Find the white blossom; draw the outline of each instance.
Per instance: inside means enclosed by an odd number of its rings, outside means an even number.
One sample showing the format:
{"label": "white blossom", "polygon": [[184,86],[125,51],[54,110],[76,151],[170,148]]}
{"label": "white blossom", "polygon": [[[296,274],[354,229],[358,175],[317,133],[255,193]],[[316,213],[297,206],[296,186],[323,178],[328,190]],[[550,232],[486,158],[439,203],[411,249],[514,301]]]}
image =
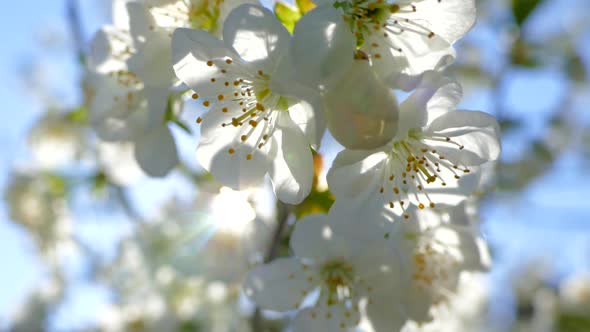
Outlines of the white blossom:
{"label": "white blossom", "polygon": [[[363,226],[346,218],[356,214],[344,213],[340,215],[312,215],[298,221],[291,237],[291,247],[294,257],[280,258],[268,264],[256,267],[247,276],[244,285],[245,294],[263,308],[278,311],[286,311],[300,309],[293,321],[293,331],[332,331],[353,330],[360,322],[362,306],[366,305],[368,312],[378,305],[388,312],[387,323],[390,329],[403,325],[402,305],[403,299],[399,257],[392,251],[388,240],[372,228]],[[315,304],[309,307],[302,307],[307,298],[319,291],[318,299]]]}
{"label": "white blossom", "polygon": [[310,145],[316,146],[322,131],[311,104],[315,99],[315,94],[292,80],[292,69],[287,52],[290,41],[289,33],[267,9],[252,5],[242,5],[231,12],[225,22],[222,42],[204,31],[185,29],[176,29],[173,39],[174,68],[178,78],[195,91],[193,98],[199,100],[208,111],[198,123],[202,122],[200,142],[197,151],[198,161],[222,184],[235,189],[243,189],[260,185],[266,173],[270,175],[278,198],[285,202],[294,204],[302,201],[310,193],[313,174],[313,164]]}
{"label": "white blossom", "polygon": [[38,122],[29,130],[28,144],[35,162],[38,167],[48,170],[54,170],[67,165],[76,160],[82,152],[83,148],[84,138],[82,126],[75,123],[72,119],[68,118],[68,114],[48,113],[38,120]]}
{"label": "white blossom", "polygon": [[578,273],[571,276],[562,281],[559,287],[560,305],[562,311],[576,314],[585,315],[586,317],[590,317],[590,274],[587,272],[583,273]]}
{"label": "white blossom", "polygon": [[[430,210],[416,211],[416,220],[407,221],[401,220],[392,224],[391,231],[385,234],[401,261],[402,278],[405,282],[403,287],[407,300],[404,304],[404,318],[421,323],[431,321],[434,307],[450,301],[457,292],[460,278],[463,272],[472,272],[483,271],[488,268],[489,263],[487,248],[481,238],[469,228],[457,225],[443,223],[441,216]],[[386,308],[375,306],[367,309],[367,315],[376,331],[384,331],[388,323],[382,320],[390,315]]]}
{"label": "white blossom", "polygon": [[475,2],[471,0],[346,0],[340,1],[324,0],[318,2],[319,6],[301,19],[295,28],[293,52],[296,66],[305,80],[312,83],[328,85],[339,78],[351,62],[354,50],[358,48],[368,54],[378,75],[389,84],[400,85],[400,79],[418,75],[439,65],[449,64],[455,54],[452,45],[470,29],[475,21]]}
{"label": "white blossom", "polygon": [[381,214],[381,206],[388,206],[396,215],[409,218],[411,214],[406,211],[411,205],[421,208],[434,207],[438,204],[456,205],[467,198],[475,189],[478,183],[479,167],[487,162],[497,159],[500,152],[498,124],[492,116],[481,112],[454,110],[461,96],[461,86],[432,72],[424,76],[422,83],[400,106],[400,121],[396,136],[384,146],[371,150],[343,150],[336,158],[328,175],[328,181],[330,188],[338,200],[355,200],[359,207],[370,213]]}

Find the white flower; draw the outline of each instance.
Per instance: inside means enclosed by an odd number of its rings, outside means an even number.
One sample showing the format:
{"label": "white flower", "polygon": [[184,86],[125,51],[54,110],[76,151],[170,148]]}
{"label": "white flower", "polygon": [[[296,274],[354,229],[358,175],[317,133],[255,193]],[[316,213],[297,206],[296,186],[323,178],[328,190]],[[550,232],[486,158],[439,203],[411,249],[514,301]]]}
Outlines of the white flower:
{"label": "white flower", "polygon": [[[298,221],[291,238],[291,248],[295,257],[277,259],[271,263],[254,268],[247,276],[244,285],[245,294],[265,309],[284,311],[300,309],[293,321],[293,331],[343,331],[351,330],[360,323],[361,306],[366,304],[367,310],[372,310],[373,306],[385,306],[390,315],[387,319],[389,330],[394,330],[396,325],[401,326],[403,298],[398,284],[400,280],[399,259],[390,248],[389,241],[379,233],[373,232],[373,228],[364,226],[354,220],[346,219],[349,215],[343,213],[341,218],[334,215],[312,215]],[[305,308],[299,308],[308,297],[319,290],[319,297],[315,305]]]}
{"label": "white flower", "polygon": [[204,31],[185,29],[176,29],[173,39],[174,68],[178,77],[195,92],[192,97],[202,101],[202,105],[210,110],[202,117],[201,137],[197,153],[198,160],[222,184],[235,189],[242,189],[259,185],[266,173],[270,174],[278,198],[284,202],[297,204],[310,192],[313,173],[313,164],[310,146],[321,138],[321,125],[315,123],[316,117],[310,104],[314,102],[314,93],[306,90],[291,79],[292,71],[287,53],[291,36],[269,10],[253,5],[242,5],[231,12],[225,22],[222,42]]}
{"label": "white flower", "polygon": [[434,320],[426,324],[422,323],[410,322],[403,327],[402,332],[435,332],[444,331],[463,332],[484,331],[487,320],[487,314],[490,297],[488,286],[483,273],[470,273],[466,272],[461,275],[458,288],[458,292],[450,297],[449,302],[440,304],[432,309]]}
{"label": "white flower", "polygon": [[[165,208],[159,217],[147,227],[138,239],[143,251],[150,257],[150,263],[156,268],[165,264],[169,265],[182,275],[198,275],[209,280],[216,280],[235,285],[239,283],[252,264],[260,260],[271,238],[272,224],[257,217],[258,206],[250,203],[265,194],[261,191],[234,191],[224,186],[213,192],[205,192],[206,188],[201,187],[194,205],[174,202]],[[231,262],[231,264],[225,264],[220,262]]]}
{"label": "white flower", "polygon": [[30,129],[28,140],[28,144],[36,164],[41,168],[50,170],[65,166],[74,161],[80,154],[83,147],[84,138],[82,127],[76,124],[72,119],[68,118],[68,114],[47,113]]}
{"label": "white flower", "polygon": [[358,48],[369,55],[377,73],[386,81],[396,84],[400,78],[420,74],[424,71],[434,69],[442,60],[448,63],[454,56],[453,43],[463,36],[474,24],[476,13],[474,0],[344,0],[340,1],[322,0],[317,8],[305,15],[298,23],[295,29],[293,51],[296,66],[305,80],[318,84],[328,84],[344,72],[352,59],[353,51]]}
{"label": "white flower", "polygon": [[98,142],[97,157],[101,168],[112,183],[122,186],[126,186],[134,184],[141,178],[145,176],[134,156],[134,147],[132,143],[128,142]]}
{"label": "white flower", "polygon": [[244,3],[259,4],[254,0],[215,0],[211,1],[205,0],[147,0],[146,3],[157,27],[157,28],[166,29],[170,32],[177,28],[183,27],[201,30],[205,30],[216,36],[220,36],[223,23],[231,10]]}
{"label": "white flower", "polygon": [[[451,224],[444,224],[439,214],[429,210],[416,211],[416,220],[408,221],[403,220],[392,224],[391,232],[387,233],[385,237],[389,239],[395,251],[400,257],[405,284],[404,290],[408,299],[406,305],[406,318],[418,322],[430,321],[433,307],[442,303],[452,300],[452,296],[457,292],[459,282],[462,272],[484,271],[488,266],[487,248],[482,240],[470,228]],[[380,307],[372,307],[377,311],[367,310],[367,315],[371,318],[373,314],[380,318],[383,314]],[[373,324],[376,319],[372,318]]]}
{"label": "white flower", "polygon": [[166,175],[176,164],[178,160],[176,145],[171,132],[165,122],[165,113],[168,107],[170,93],[167,87],[146,87],[134,72],[130,71],[125,62],[134,52],[129,44],[130,37],[128,32],[111,27],[105,27],[98,32],[93,40],[89,62],[87,81],[91,124],[101,139],[108,141],[119,141],[132,142],[134,146],[134,154],[141,167],[148,175],[159,177]]}
{"label": "white flower", "polygon": [[481,112],[454,110],[461,96],[460,86],[432,72],[424,76],[422,83],[400,106],[400,120],[397,134],[389,143],[377,149],[367,151],[353,150],[344,150],[336,158],[328,175],[329,187],[338,199],[356,199],[360,209],[364,209],[369,213],[380,213],[383,205],[390,207],[395,214],[409,219],[410,215],[406,210],[411,204],[423,209],[441,203],[456,206],[475,190],[477,184],[479,166],[491,160],[497,159],[500,152],[498,124],[492,116]]}
{"label": "white flower", "polygon": [[41,250],[45,253],[68,248],[71,231],[71,221],[68,214],[66,202],[63,196],[64,186],[63,180],[56,177],[22,173],[13,175],[10,184],[5,188],[4,197],[7,204],[9,216],[11,220],[22,225],[31,235]]}
{"label": "white flower", "polygon": [[559,289],[560,300],[562,311],[569,313],[584,315],[590,318],[590,274],[586,272],[587,273],[579,273],[571,276],[566,279],[560,284]]}
{"label": "white flower", "polygon": [[241,4],[256,1],[234,0],[225,1],[221,0],[148,0],[144,3],[134,2],[128,4],[130,32],[136,52],[128,60],[129,68],[148,86],[170,86],[175,79],[172,67],[171,41],[173,31],[177,28],[190,28],[204,30],[216,35],[220,35],[220,28],[230,10]]}

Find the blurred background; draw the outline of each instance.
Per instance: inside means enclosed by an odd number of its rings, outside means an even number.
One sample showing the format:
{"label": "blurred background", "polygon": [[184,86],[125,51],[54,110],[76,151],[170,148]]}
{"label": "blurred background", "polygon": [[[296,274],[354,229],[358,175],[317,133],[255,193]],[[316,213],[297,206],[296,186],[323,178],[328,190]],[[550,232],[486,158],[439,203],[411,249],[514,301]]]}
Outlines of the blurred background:
{"label": "blurred background", "polygon": [[[270,187],[239,193],[219,186],[197,166],[194,155],[199,130],[193,121],[201,110],[188,102],[181,117],[190,130],[172,126],[182,159],[176,170],[161,180],[145,177],[133,159],[129,145],[100,142],[88,127],[85,107],[83,54],[96,29],[111,21],[111,0],[55,1],[9,2],[0,24],[0,74],[4,121],[0,121],[0,186],[4,192],[0,207],[0,255],[5,263],[0,276],[0,331],[247,331],[254,308],[240,297],[240,280],[253,262],[264,261],[278,219],[287,217],[283,208],[275,203]],[[468,279],[452,312],[457,331],[590,331],[590,87],[587,76],[590,69],[590,2],[586,0],[478,0],[478,24],[457,46],[458,60],[449,72],[462,83],[466,94],[460,108],[485,111],[498,117],[503,133],[503,155],[497,166],[495,185],[483,190],[472,208],[480,207],[475,221],[491,247],[494,264],[489,273]],[[328,209],[332,197],[323,190],[325,173],[340,147],[328,137],[316,161],[317,184],[313,195],[294,213],[299,215]],[[281,317],[269,318],[268,330],[279,331]],[[284,240],[277,252],[288,250]]]}

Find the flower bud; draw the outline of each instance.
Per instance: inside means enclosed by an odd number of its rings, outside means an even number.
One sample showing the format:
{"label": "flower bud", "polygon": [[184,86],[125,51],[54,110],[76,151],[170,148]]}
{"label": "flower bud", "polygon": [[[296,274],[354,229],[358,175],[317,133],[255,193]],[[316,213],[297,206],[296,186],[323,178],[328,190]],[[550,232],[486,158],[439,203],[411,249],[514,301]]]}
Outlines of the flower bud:
{"label": "flower bud", "polygon": [[396,135],[398,124],[398,104],[394,95],[376,76],[366,56],[361,52],[357,52],[355,60],[349,70],[340,81],[331,87],[324,95],[323,102],[329,129],[334,138],[345,147],[351,149],[371,149],[379,147],[385,144]]}

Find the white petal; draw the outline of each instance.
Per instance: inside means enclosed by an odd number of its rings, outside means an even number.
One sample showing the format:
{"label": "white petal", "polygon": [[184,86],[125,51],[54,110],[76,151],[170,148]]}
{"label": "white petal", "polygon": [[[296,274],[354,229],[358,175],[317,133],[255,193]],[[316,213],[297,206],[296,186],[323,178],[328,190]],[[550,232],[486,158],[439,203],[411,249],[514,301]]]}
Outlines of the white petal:
{"label": "white petal", "polygon": [[[376,48],[365,46],[362,49],[373,56],[373,65],[376,71],[383,80],[397,87],[400,79],[406,76],[416,76],[428,70],[432,70],[448,64],[455,56],[455,52],[451,45],[438,36],[431,38],[407,32],[400,35],[390,35],[390,37],[384,37],[377,34],[370,38],[371,43],[365,45],[380,45]],[[374,54],[379,54],[379,58],[375,58]],[[390,43],[396,46],[390,48]]]}
{"label": "white petal", "polygon": [[151,27],[156,26],[153,18],[145,5],[137,3],[129,3],[128,6],[130,18],[130,31],[137,52],[131,56],[128,61],[129,67],[132,72],[136,73],[141,80],[147,85],[160,86],[169,86],[174,75],[172,68],[172,64],[170,46],[171,39],[166,30],[155,30]]}
{"label": "white petal", "polygon": [[[349,204],[342,204],[338,199],[331,209],[328,216],[320,214],[308,216],[298,221],[292,234],[290,244],[292,250],[297,257],[320,263],[338,258],[345,259],[352,264],[356,264],[364,257],[373,255],[365,250],[368,248],[373,248],[370,244],[376,239],[385,240],[383,228],[378,226],[380,222],[387,222],[384,218],[377,220],[371,220],[371,216],[363,213]],[[385,257],[390,257],[383,250],[379,249],[379,253],[375,253],[376,256]],[[385,242],[378,242],[375,246],[383,246]],[[392,265],[395,258],[389,261]],[[370,261],[365,262],[370,265]]]}
{"label": "white petal", "polygon": [[474,0],[446,0],[442,1],[434,0],[426,0],[415,3],[417,12],[406,15],[420,21],[424,21],[428,22],[429,28],[435,33],[440,36],[448,42],[452,44],[467,33],[474,25],[476,18],[476,8]]}
{"label": "white petal", "polygon": [[[449,112],[434,120],[425,131],[425,135],[436,135],[450,138],[456,145],[452,145],[445,142],[441,142],[437,144],[429,144],[435,147],[439,152],[450,160],[455,163],[461,163],[465,165],[480,165],[491,160],[496,160],[499,156],[500,152],[499,131],[499,126],[495,118],[486,113],[475,111],[456,111]],[[464,146],[461,150],[457,145]]]}
{"label": "white petal", "polygon": [[313,177],[313,159],[310,147],[308,141],[299,128],[291,119],[288,114],[284,113],[279,114],[278,125],[282,128],[273,135],[272,145],[276,145],[276,153],[270,173],[276,195],[278,199],[289,204],[297,204],[310,194]]}
{"label": "white petal", "polygon": [[461,269],[474,271],[477,270],[482,270],[485,266],[486,261],[481,248],[479,238],[475,236],[474,231],[468,227],[457,225],[445,225],[436,228],[433,232],[433,239],[447,248],[449,254],[453,255],[461,265]]}
{"label": "white petal", "polygon": [[453,110],[460,101],[462,97],[462,88],[457,82],[442,75],[436,72],[430,71],[424,74],[420,83],[415,90],[400,106],[400,121],[399,134],[402,139],[406,135],[408,130],[414,128],[421,128],[448,111]]}
{"label": "white petal", "polygon": [[243,287],[245,294],[261,307],[265,309],[280,311],[292,310],[298,308],[305,296],[318,285],[315,283],[311,283],[307,280],[310,276],[314,280],[319,280],[314,270],[305,268],[296,258],[279,258],[268,264],[257,266],[247,274]]}
{"label": "white petal", "polygon": [[298,22],[295,28],[291,48],[291,53],[296,70],[302,82],[311,85],[329,85],[339,80],[342,75],[346,72],[352,63],[355,49],[355,40],[349,28],[343,21],[341,12],[333,8],[331,3],[314,9],[302,17]]}
{"label": "white petal", "polygon": [[311,104],[303,101],[289,107],[289,113],[294,123],[299,127],[306,137],[308,142],[315,150],[319,149],[319,146],[326,129],[326,122],[325,117],[318,103]]}
{"label": "white petal", "polygon": [[[244,143],[239,140],[244,130],[242,126],[235,127],[230,124],[223,127],[222,123],[231,122],[232,117],[237,117],[243,114],[240,109],[231,109],[225,114],[219,109],[213,109],[203,116],[203,121],[201,125],[201,136],[197,152],[197,158],[203,167],[213,174],[214,178],[222,184],[236,190],[241,190],[261,185],[265,175],[270,168],[269,159],[265,152],[252,146],[250,140]],[[250,154],[252,155],[251,161],[246,157]],[[230,147],[235,153],[229,154]]]}
{"label": "white petal", "polygon": [[321,107],[321,100],[319,92],[314,88],[303,85],[295,79],[295,73],[289,51],[281,59],[277,67],[273,73],[270,81],[268,85],[270,90],[277,94],[287,98],[290,103],[289,108],[289,113],[294,122],[299,126],[308,139],[313,148],[317,150],[326,128],[325,117]]}
{"label": "white petal", "polygon": [[282,53],[288,50],[290,36],[288,32],[285,28],[268,9],[260,6],[248,4],[244,4],[231,11],[225,21],[223,31],[223,39],[226,45],[232,46],[245,61],[257,63],[271,61],[267,66],[263,65],[262,68],[274,69]]}
{"label": "white petal", "polygon": [[145,135],[136,137],[135,144],[135,156],[142,169],[147,174],[154,177],[162,177],[168,174],[169,171],[175,167],[178,162],[178,158],[175,141],[168,127],[162,126],[150,129]]}
{"label": "white petal", "polygon": [[403,289],[389,288],[383,289],[383,286],[387,287],[387,283],[379,283],[379,287],[375,286],[376,292],[371,298],[371,302],[367,304],[366,311],[366,315],[374,332],[387,331],[401,331],[401,329],[408,319],[405,307],[405,301],[402,300],[404,291]]}
{"label": "white petal", "polygon": [[97,32],[91,41],[89,48],[89,52],[87,60],[88,68],[92,71],[100,73],[107,73],[127,69],[124,60],[119,57],[112,56],[115,54],[122,54],[132,43],[131,38],[127,32],[121,31],[111,26],[104,26]]}
{"label": "white petal", "polygon": [[120,29],[124,29],[129,30],[129,17],[126,5],[132,0],[114,0],[112,4],[112,19],[114,26]]}
{"label": "white petal", "polygon": [[212,66],[208,65],[208,61],[212,61],[219,60],[224,61],[227,57],[235,61],[240,58],[233,50],[225,46],[223,42],[204,31],[190,29],[180,28],[175,30],[172,40],[172,53],[174,68],[177,77],[188,86],[202,96],[217,96],[217,94],[225,89],[224,80],[219,79],[212,84],[211,78],[217,78],[220,70],[217,66]]}
{"label": "white petal", "polygon": [[313,307],[304,309],[299,312],[292,322],[292,328],[293,332],[309,332],[313,331],[330,332],[337,332],[341,331],[346,332],[352,332],[356,330],[355,327],[360,321],[360,312],[348,308],[343,304],[334,304],[336,305]]}
{"label": "white petal", "polygon": [[379,150],[370,150],[366,151],[360,150],[345,150],[340,152],[334,161],[331,168],[328,173],[327,178],[330,190],[337,198],[342,197],[354,197],[363,192],[368,191],[377,191],[380,184],[379,176],[384,162],[387,158],[387,154]]}
{"label": "white petal", "polygon": [[148,112],[147,123],[146,125],[149,127],[159,125],[164,122],[165,115],[167,108],[169,92],[167,87],[147,87],[144,89],[147,100],[147,108]]}
{"label": "white petal", "polygon": [[333,245],[338,241],[343,248],[346,248],[346,243],[342,243],[340,239],[333,234],[333,230],[330,224],[327,215],[321,214],[307,216],[296,223],[295,228],[291,236],[290,243],[291,248],[295,256],[304,259],[319,263],[332,258],[343,256],[343,252],[337,249],[338,245]]}

